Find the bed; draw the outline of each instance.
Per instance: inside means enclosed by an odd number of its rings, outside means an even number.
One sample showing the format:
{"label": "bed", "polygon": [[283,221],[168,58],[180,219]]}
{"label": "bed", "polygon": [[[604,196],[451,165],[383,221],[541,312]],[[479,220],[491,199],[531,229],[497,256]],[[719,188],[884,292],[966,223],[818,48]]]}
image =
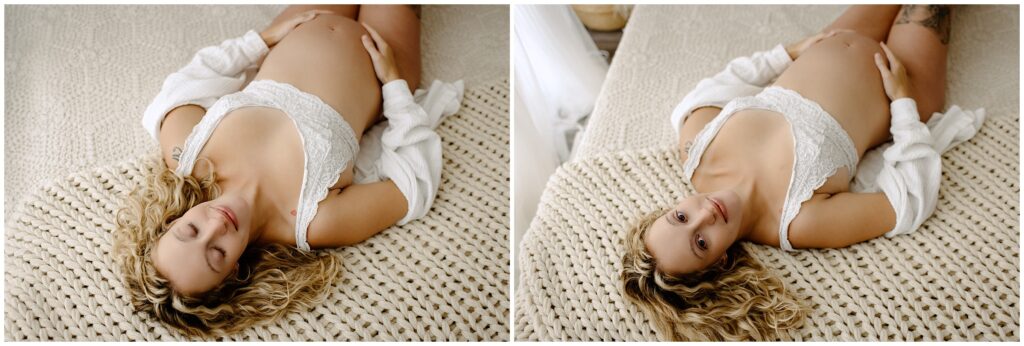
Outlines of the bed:
{"label": "bed", "polygon": [[[515,340],[621,340],[638,341],[663,339],[638,307],[622,297],[618,278],[626,228],[641,215],[671,204],[694,191],[685,183],[668,118],[674,106],[699,80],[720,70],[729,59],[809,36],[836,18],[845,6],[637,6],[632,14],[574,158],[557,170],[546,185],[537,213],[516,252],[519,275],[515,290],[514,331]],[[1019,15],[1018,6],[959,6],[954,10],[949,58],[947,103],[971,109],[984,107],[989,115],[977,136],[945,153],[943,177],[937,211],[915,234],[875,239],[842,249],[810,250],[788,253],[776,248],[750,244],[743,245],[813,309],[803,327],[781,335],[784,340],[868,340],[899,341],[992,340],[1019,341],[1019,333]]]}
{"label": "bed", "polygon": [[[6,113],[5,126],[5,339],[11,341],[82,341],[190,340],[147,316],[133,312],[110,253],[114,215],[127,193],[157,161],[156,144],[139,125],[143,109],[158,91],[164,77],[184,65],[198,49],[267,25],[285,6],[6,6],[5,40]],[[360,245],[330,251],[342,259],[342,273],[322,305],[308,311],[293,311],[283,318],[212,340],[258,341],[433,340],[509,340],[509,206],[508,6],[424,6],[422,13],[423,80],[465,81],[466,91],[460,111],[437,127],[443,142],[444,167],[436,202],[425,218],[387,230]]]}

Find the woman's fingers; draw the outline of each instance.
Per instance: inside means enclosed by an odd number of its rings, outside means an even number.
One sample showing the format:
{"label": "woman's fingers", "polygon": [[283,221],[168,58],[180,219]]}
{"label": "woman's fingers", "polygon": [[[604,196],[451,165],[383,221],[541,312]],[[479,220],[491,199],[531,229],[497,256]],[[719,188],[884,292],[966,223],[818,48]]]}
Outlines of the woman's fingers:
{"label": "woman's fingers", "polygon": [[362,42],[371,56],[378,79],[383,83],[387,83],[393,80],[400,78],[398,74],[397,68],[394,63],[394,59],[393,54],[390,49],[385,40],[381,37],[377,31],[365,23],[361,23],[366,29],[369,35],[362,35]]}
{"label": "woman's fingers", "polygon": [[827,32],[828,33],[823,33],[825,36],[825,38],[832,37],[840,33],[849,33],[854,32],[854,30],[848,29],[834,29]]}
{"label": "woman's fingers", "polygon": [[376,30],[369,25],[365,23],[360,23],[368,32],[374,40],[376,42],[384,41],[383,40],[376,31]]}
{"label": "woman's fingers", "polygon": [[366,35],[362,35],[361,41],[365,48],[368,52],[373,60],[378,60],[380,54],[377,50],[370,38],[370,37]]}
{"label": "woman's fingers", "polygon": [[898,65],[899,67],[899,62],[891,51],[883,41],[882,43],[880,43],[882,48],[886,55],[889,62],[890,66],[893,66],[893,69],[896,69]]}
{"label": "woman's fingers", "polygon": [[892,72],[886,65],[885,60],[880,53],[874,53],[875,63],[880,72],[883,84],[883,89],[890,100],[894,100],[902,96],[897,95],[898,88],[897,81]]}
{"label": "woman's fingers", "polygon": [[335,14],[335,12],[327,10],[314,10],[313,13],[311,13],[309,18],[311,19],[319,15],[324,14]]}
{"label": "woman's fingers", "polygon": [[876,66],[878,67],[884,77],[887,77],[889,73],[889,70],[880,54],[879,53],[875,53],[874,58]]}
{"label": "woman's fingers", "polygon": [[301,13],[294,18],[294,22],[293,27],[312,20],[317,16],[321,14],[334,14],[334,11],[324,10],[312,10]]}
{"label": "woman's fingers", "polygon": [[333,11],[318,9],[316,10],[311,10],[304,13],[302,17],[305,18],[311,19],[316,16],[322,14],[334,14],[334,12]]}
{"label": "woman's fingers", "polygon": [[387,43],[372,27],[365,23],[361,23],[367,30],[373,39],[374,42],[381,51],[387,50]]}

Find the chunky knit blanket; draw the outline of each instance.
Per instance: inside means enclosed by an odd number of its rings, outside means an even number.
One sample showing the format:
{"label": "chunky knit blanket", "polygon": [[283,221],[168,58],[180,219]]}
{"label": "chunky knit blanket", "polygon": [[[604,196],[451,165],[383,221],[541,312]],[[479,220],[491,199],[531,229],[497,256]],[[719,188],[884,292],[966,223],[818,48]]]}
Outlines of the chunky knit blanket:
{"label": "chunky knit blanket", "polygon": [[[629,22],[575,160],[561,167],[548,182],[536,215],[517,252],[520,277],[515,290],[515,340],[661,340],[645,313],[621,295],[619,279],[625,230],[642,215],[667,206],[694,192],[684,180],[668,118],[677,101],[701,78],[718,71],[731,58],[811,35],[835,18],[845,7],[821,6],[637,6]],[[915,233],[891,238],[879,238],[841,249],[809,250],[787,253],[777,248],[746,243],[745,248],[775,273],[791,291],[813,309],[803,327],[781,337],[790,340],[1019,340],[1019,161],[1018,10],[1016,6],[966,6],[955,9],[949,59],[949,103],[971,108],[985,107],[989,116],[977,136],[943,154],[944,171],[936,213]]]}
{"label": "chunky knit blanket", "polygon": [[[282,319],[224,338],[228,340],[500,340],[508,338],[509,286],[508,257],[508,89],[506,81],[467,90],[462,110],[440,124],[445,162],[440,190],[431,211],[423,218],[400,227],[393,227],[359,245],[329,251],[342,258],[342,273],[323,304],[311,310],[292,313]],[[144,181],[144,173],[156,167],[158,157],[154,155],[77,173],[52,183],[31,194],[16,212],[6,235],[5,311],[7,338],[18,340],[127,340],[176,339],[180,336],[153,319],[133,313],[110,250],[116,211],[132,188]]]}
{"label": "chunky knit blanket", "polygon": [[[7,200],[5,236],[5,340],[181,340],[186,338],[146,315],[133,312],[110,251],[115,212],[123,205],[124,196],[157,164],[156,146],[138,123],[143,110],[167,74],[184,64],[195,50],[251,28],[266,25],[284,6],[7,6],[6,11],[7,133],[6,198],[16,197],[17,204]],[[490,6],[424,6],[423,15],[424,64],[424,81],[465,79],[467,88],[460,111],[442,121],[437,130],[442,139],[444,163],[439,193],[429,213],[422,219],[387,230],[361,244],[329,251],[342,259],[342,272],[322,304],[308,311],[292,311],[284,317],[217,340],[260,341],[348,340],[507,340],[509,331],[509,164],[508,7]]]}

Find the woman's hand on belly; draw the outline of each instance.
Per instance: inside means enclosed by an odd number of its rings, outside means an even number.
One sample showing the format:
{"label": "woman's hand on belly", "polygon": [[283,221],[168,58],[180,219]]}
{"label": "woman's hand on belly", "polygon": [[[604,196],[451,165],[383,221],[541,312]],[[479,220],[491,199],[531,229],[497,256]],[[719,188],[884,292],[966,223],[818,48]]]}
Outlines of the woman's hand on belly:
{"label": "woman's hand on belly", "polygon": [[273,46],[291,32],[296,27],[315,18],[318,14],[331,14],[335,12],[324,10],[310,10],[296,15],[273,26],[269,27],[259,34],[269,48]]}
{"label": "woman's hand on belly", "polygon": [[362,42],[365,48],[370,55],[376,75],[383,85],[391,81],[396,80],[400,78],[393,53],[390,47],[382,37],[371,27],[365,23],[361,23],[366,28],[370,35],[362,35]]}
{"label": "woman's hand on belly", "polygon": [[828,32],[823,32],[806,38],[800,41],[785,46],[785,48],[792,60],[796,60],[805,50],[820,41],[842,32],[853,32],[853,30],[845,29],[835,29]]}
{"label": "woman's hand on belly", "polygon": [[891,101],[903,98],[909,97],[910,93],[909,91],[910,85],[905,67],[894,55],[884,42],[880,43],[888,62],[888,68],[881,54],[877,53],[874,56],[875,62],[881,74],[884,90]]}

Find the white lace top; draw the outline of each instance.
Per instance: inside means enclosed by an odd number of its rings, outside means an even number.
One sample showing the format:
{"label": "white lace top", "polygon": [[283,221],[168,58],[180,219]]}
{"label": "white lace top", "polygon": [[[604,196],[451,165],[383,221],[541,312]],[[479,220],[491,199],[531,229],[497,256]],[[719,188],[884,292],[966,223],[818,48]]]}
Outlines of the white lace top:
{"label": "white lace top", "polygon": [[208,111],[187,139],[177,174],[191,174],[195,159],[222,118],[233,110],[244,106],[263,106],[282,110],[293,120],[302,140],[305,158],[303,179],[296,216],[296,244],[299,249],[310,250],[306,232],[329,188],[338,178],[345,167],[354,161],[354,184],[365,184],[386,180],[392,181],[405,197],[408,213],[396,224],[403,225],[423,217],[429,211],[438,191],[443,161],[440,137],[434,130],[442,120],[460,109],[464,88],[462,81],[448,83],[434,80],[427,90],[419,89],[413,94],[404,80],[394,80],[382,86],[383,114],[385,119],[364,132],[361,141],[357,143],[352,129],[335,110],[314,95],[303,92],[291,85],[267,80],[252,81],[242,92],[248,72],[255,70],[269,50],[258,33],[250,29],[243,37],[227,39],[218,45],[201,48],[189,63],[166,78],[159,93],[147,107],[142,119],[143,126],[156,141],[166,113],[181,105],[196,104]]}
{"label": "white lace top", "polygon": [[774,86],[764,89],[759,95],[736,98],[725,106],[720,113],[697,134],[692,145],[688,150],[688,158],[684,164],[684,175],[689,180],[699,164],[703,153],[726,121],[739,110],[755,108],[768,110],[781,113],[790,124],[794,145],[794,156],[791,176],[780,220],[779,235],[780,247],[785,250],[794,250],[788,239],[788,226],[798,213],[803,202],[811,198],[814,191],[821,187],[841,167],[847,167],[850,178],[854,175],[858,162],[858,156],[854,144],[840,124],[817,104],[804,98],[794,91]]}
{"label": "white lace top", "polygon": [[[681,125],[694,109],[706,106],[715,106],[723,109],[718,118],[725,118],[742,108],[765,107],[762,103],[772,103],[776,108],[805,109],[797,112],[781,112],[790,123],[796,140],[794,151],[794,166],[780,227],[780,245],[787,250],[792,249],[788,239],[788,224],[798,212],[800,205],[821,183],[821,177],[830,177],[837,167],[857,165],[843,141],[848,135],[839,136],[835,126],[815,115],[810,119],[800,119],[799,113],[822,114],[813,102],[803,106],[791,105],[782,99],[795,99],[796,93],[780,88],[763,89],[782,73],[793,61],[780,43],[770,50],[755,53],[748,57],[739,57],[729,62],[725,69],[711,77],[702,79],[693,90],[684,96],[671,115],[671,124],[677,136]],[[942,167],[940,154],[975,135],[985,119],[985,109],[965,110],[953,105],[946,113],[934,113],[927,124],[921,124],[914,99],[902,98],[891,102],[890,107],[892,118],[890,129],[892,140],[866,152],[861,159],[856,171],[851,170],[851,193],[884,192],[896,212],[897,222],[893,229],[884,235],[888,237],[914,232],[933,212],[937,203]],[[688,179],[699,162],[697,150],[690,148],[688,161],[685,165]],[[709,142],[717,130],[702,131],[697,137],[707,136]],[[719,128],[726,120],[716,120]],[[760,96],[756,98],[737,99],[754,95]]]}
{"label": "white lace top", "polygon": [[252,82],[242,91],[221,97],[207,112],[185,141],[176,173],[183,176],[190,175],[198,155],[221,120],[232,111],[242,107],[259,106],[280,109],[292,119],[299,132],[305,156],[303,178],[296,213],[295,236],[296,246],[305,252],[310,250],[306,235],[309,224],[316,215],[319,202],[325,198],[330,188],[338,179],[343,170],[354,160],[359,150],[354,131],[335,110],[314,95],[300,91],[292,85],[268,80],[257,80]]}

